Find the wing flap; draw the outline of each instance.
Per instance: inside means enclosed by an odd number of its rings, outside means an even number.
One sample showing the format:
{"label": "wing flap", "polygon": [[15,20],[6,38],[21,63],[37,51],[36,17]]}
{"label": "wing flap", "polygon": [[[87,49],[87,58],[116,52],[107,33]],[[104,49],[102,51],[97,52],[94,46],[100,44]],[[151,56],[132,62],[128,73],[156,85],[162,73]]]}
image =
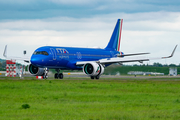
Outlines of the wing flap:
{"label": "wing flap", "polygon": [[132,59],[124,58],[113,58],[109,59],[103,59],[99,60],[99,63],[104,64],[109,64],[116,63],[120,63],[123,64],[121,63],[134,62],[139,62],[148,61],[151,59],[143,58],[130,58]]}
{"label": "wing flap", "polygon": [[116,56],[118,57],[131,56],[140,55],[149,54],[151,53],[135,53],[133,54],[124,54],[120,55],[120,54]]}

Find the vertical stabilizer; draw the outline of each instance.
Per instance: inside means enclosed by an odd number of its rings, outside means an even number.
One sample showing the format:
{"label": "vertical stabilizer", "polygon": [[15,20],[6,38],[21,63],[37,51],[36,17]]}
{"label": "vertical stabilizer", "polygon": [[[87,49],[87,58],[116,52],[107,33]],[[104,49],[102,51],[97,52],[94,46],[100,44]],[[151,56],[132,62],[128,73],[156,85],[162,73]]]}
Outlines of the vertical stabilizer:
{"label": "vertical stabilizer", "polygon": [[118,20],[114,29],[113,33],[109,42],[106,48],[105,49],[109,50],[113,50],[120,51],[120,47],[121,37],[122,27],[123,19],[118,19]]}

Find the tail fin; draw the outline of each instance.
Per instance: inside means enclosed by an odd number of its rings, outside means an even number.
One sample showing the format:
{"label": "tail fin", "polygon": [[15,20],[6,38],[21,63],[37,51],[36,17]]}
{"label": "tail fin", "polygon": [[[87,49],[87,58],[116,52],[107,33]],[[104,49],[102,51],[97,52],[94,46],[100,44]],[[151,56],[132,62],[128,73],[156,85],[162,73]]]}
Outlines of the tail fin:
{"label": "tail fin", "polygon": [[110,50],[114,50],[119,51],[120,49],[121,35],[122,27],[123,19],[118,19],[118,20],[114,29],[113,33],[109,42],[106,48],[104,49]]}

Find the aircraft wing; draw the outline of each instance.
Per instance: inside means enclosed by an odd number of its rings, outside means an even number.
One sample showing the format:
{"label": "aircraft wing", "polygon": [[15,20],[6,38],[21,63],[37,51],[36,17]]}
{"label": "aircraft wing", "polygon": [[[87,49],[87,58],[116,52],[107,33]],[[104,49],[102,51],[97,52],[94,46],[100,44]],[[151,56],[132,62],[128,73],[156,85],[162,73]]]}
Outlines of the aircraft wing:
{"label": "aircraft wing", "polygon": [[101,64],[106,64],[119,63],[120,64],[130,62],[138,62],[142,63],[143,61],[147,61],[160,59],[164,59],[173,57],[175,51],[177,47],[177,45],[176,45],[173,51],[170,56],[164,57],[150,58],[143,57],[139,58],[135,57],[137,58],[121,58],[117,57],[113,58],[101,59],[97,61],[84,61],[76,62],[76,65],[81,66],[87,63],[91,62],[95,62]]}
{"label": "aircraft wing", "polygon": [[30,58],[26,58],[18,57],[11,56],[7,56],[7,46],[6,44],[3,55],[6,59],[20,60],[24,61],[28,63],[30,62]]}
{"label": "aircraft wing", "polygon": [[139,62],[148,61],[151,59],[143,58],[132,58],[134,59],[130,58],[132,59],[124,58],[119,58],[115,57],[117,58],[112,58],[102,59],[98,61],[84,61],[76,62],[77,67],[78,66],[81,66],[87,63],[94,62],[98,63],[99,64],[106,64],[119,63],[120,64],[128,62]]}

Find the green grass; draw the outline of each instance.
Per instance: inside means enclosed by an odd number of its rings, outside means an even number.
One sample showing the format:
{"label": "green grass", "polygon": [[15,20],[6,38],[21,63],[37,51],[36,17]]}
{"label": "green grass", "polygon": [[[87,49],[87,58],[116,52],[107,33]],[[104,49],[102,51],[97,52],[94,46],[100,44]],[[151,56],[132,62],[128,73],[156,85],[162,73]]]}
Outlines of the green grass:
{"label": "green grass", "polygon": [[[63,80],[55,80],[51,79],[47,80],[36,80],[33,78],[24,78],[28,80],[20,80],[17,78],[0,78],[0,119],[5,120],[48,120],[52,119],[57,120],[121,120],[128,120],[169,119],[175,120],[180,118],[180,79],[178,78],[141,79],[141,80],[136,79],[136,80],[125,78],[122,79],[102,78],[99,80],[91,80],[88,78],[67,78]],[[30,107],[23,107],[23,105]]]}

